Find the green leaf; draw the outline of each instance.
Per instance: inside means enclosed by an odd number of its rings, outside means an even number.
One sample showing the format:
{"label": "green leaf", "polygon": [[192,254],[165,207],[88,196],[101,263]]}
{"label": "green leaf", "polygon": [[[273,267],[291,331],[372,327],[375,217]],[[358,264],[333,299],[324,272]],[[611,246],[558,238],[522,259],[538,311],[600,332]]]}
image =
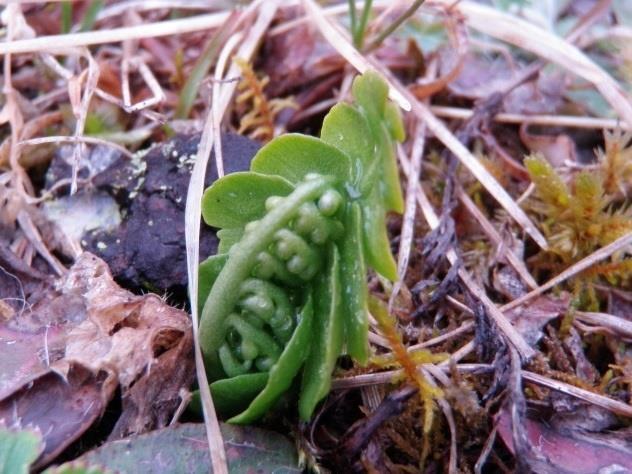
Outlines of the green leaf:
{"label": "green leaf", "polygon": [[202,216],[208,225],[221,228],[236,228],[243,227],[250,221],[259,219],[266,213],[265,202],[268,197],[275,196],[286,196],[292,192],[293,186],[287,181],[281,177],[249,172],[239,172],[225,176],[217,181],[204,192],[202,203]]}
{"label": "green leaf", "polygon": [[82,463],[73,461],[59,466],[50,468],[43,472],[46,474],[110,474],[111,471],[103,471],[100,467],[94,466],[89,466]]}
{"label": "green leaf", "polygon": [[225,264],[228,258],[228,254],[216,254],[218,255],[211,256],[199,265],[198,300],[198,310],[201,312],[207,298],[214,283]]}
{"label": "green leaf", "polygon": [[218,253],[227,253],[233,245],[240,241],[243,236],[244,232],[244,228],[225,228],[217,231],[217,236],[219,240]]}
{"label": "green leaf", "polygon": [[343,321],[341,315],[340,257],[336,245],[330,244],[328,251],[328,263],[327,270],[318,276],[314,293],[315,308],[314,317],[315,326],[311,350],[306,360],[299,402],[299,414],[302,420],[309,420],[317,404],[328,394],[331,384],[331,375],[335,367],[337,359],[341,352],[343,339]]}
{"label": "green leaf", "polygon": [[352,86],[352,94],[356,102],[365,112],[370,120],[379,120],[384,116],[388,93],[388,86],[378,73],[372,71],[368,71],[354,79]]}
{"label": "green leaf", "polygon": [[[230,378],[218,380],[210,384],[210,388],[213,401],[216,411],[224,417],[234,416],[247,408],[255,397],[265,388],[269,375],[266,371],[258,373],[249,373]],[[188,409],[202,417],[202,409],[199,390],[195,390],[190,403]]]}
{"label": "green leaf", "polygon": [[257,395],[246,411],[237,416],[230,419],[229,423],[246,424],[251,423],[262,417],[290,387],[293,381],[303,364],[309,352],[312,335],[313,319],[313,310],[312,299],[309,298],[302,310],[299,323],[290,340],[278,360],[270,370],[267,384],[263,391]]}
{"label": "green leaf", "polygon": [[366,365],[368,358],[368,311],[367,307],[368,295],[362,237],[362,217],[360,208],[357,203],[352,203],[348,210],[345,225],[347,231],[340,244],[341,260],[341,271],[344,278],[344,287],[342,291],[347,352],[352,357],[361,365]]}
{"label": "green leaf", "polygon": [[402,142],[406,139],[406,134],[402,116],[397,105],[391,101],[386,103],[384,116],[385,122],[392,138],[398,142]]}
{"label": "green leaf", "polygon": [[385,213],[382,207],[382,197],[379,189],[375,188],[367,201],[362,203],[363,227],[364,247],[368,265],[383,276],[392,281],[397,280],[397,267],[390,248],[390,243],[385,224]]}
{"label": "green leaf", "polygon": [[389,137],[384,124],[379,124],[375,131],[377,146],[377,153],[382,161],[382,173],[380,177],[382,189],[383,205],[384,208],[399,213],[403,213],[404,209],[404,201],[399,178],[399,171],[397,165],[393,140]]}
{"label": "green leaf", "polygon": [[38,432],[25,430],[21,431],[10,431],[6,429],[0,428],[0,474],[25,474],[29,473],[31,464],[36,460],[43,448],[41,436]]}
{"label": "green leaf", "polygon": [[317,138],[299,134],[287,134],[271,141],[256,154],[251,165],[252,171],[267,174],[280,176],[295,184],[303,180],[306,174],[313,173],[334,177],[342,182],[352,182],[352,172],[350,159],[345,153]]}
{"label": "green leaf", "polygon": [[349,104],[339,103],[331,109],[324,119],[320,139],[346,153],[351,159],[353,163],[354,183],[358,186],[375,158],[375,145],[369,125],[364,115]]}

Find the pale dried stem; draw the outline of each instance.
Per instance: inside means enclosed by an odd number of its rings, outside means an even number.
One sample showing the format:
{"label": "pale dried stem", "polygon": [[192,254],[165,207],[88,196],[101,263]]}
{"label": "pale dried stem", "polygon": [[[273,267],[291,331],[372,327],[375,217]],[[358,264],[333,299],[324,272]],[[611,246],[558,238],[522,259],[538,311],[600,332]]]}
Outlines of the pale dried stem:
{"label": "pale dried stem", "polygon": [[[205,175],[214,139],[214,130],[212,126],[213,112],[209,110],[203,130],[194,167],[188,188],[185,215],[188,285],[193,327],[196,367],[196,371],[212,463],[214,473],[223,474],[228,472],[226,454],[220,429],[210,391],[199,340],[198,289],[199,243],[201,204]],[[242,19],[255,8],[260,8],[257,19],[250,30],[239,51],[240,57],[250,59],[263,35],[268,28],[278,8],[278,0],[266,2],[255,2],[241,15]],[[231,84],[226,84],[226,88],[222,90],[222,98],[212,106],[220,109],[220,120],[230,101],[235,89]]]}
{"label": "pale dried stem", "polygon": [[473,321],[465,321],[462,325],[455,329],[447,332],[446,333],[423,342],[408,347],[407,349],[409,352],[413,352],[430,347],[434,345],[442,343],[450,339],[461,335],[469,332],[474,329],[475,325]]}
{"label": "pale dried stem", "polygon": [[[496,122],[518,124],[526,123],[536,125],[546,126],[591,129],[613,129],[620,128],[624,130],[631,130],[632,128],[626,123],[616,119],[560,115],[545,115],[541,114],[533,115],[529,115],[510,113],[500,113],[492,117]],[[436,115],[440,117],[466,120],[473,116],[473,112],[471,109],[443,106],[430,106],[430,110]]]}
{"label": "pale dried stem", "polygon": [[47,137],[41,137],[24,140],[18,143],[20,147],[29,146],[35,146],[48,143],[53,143],[57,144],[66,143],[73,143],[71,144],[84,143],[105,146],[115,149],[128,158],[132,158],[133,154],[124,147],[116,143],[95,137],[85,136],[49,136]]}
{"label": "pale dried stem", "polygon": [[595,327],[593,328],[606,330],[612,334],[624,337],[628,339],[632,339],[632,322],[620,317],[606,313],[577,311],[573,313],[575,319]]}
{"label": "pale dried stem", "polygon": [[[521,376],[527,381],[574,397],[603,408],[616,414],[632,418],[632,406],[617,400],[583,389],[525,370],[521,370]],[[394,370],[370,374],[365,374],[335,379],[332,382],[332,390],[339,390],[362,387],[370,385],[389,384],[403,376],[403,369]],[[494,370],[493,366],[486,364],[457,364],[452,367],[462,373],[488,373]],[[431,364],[421,364],[418,370],[435,370],[439,369],[444,372],[449,373],[453,368],[446,364],[435,365]]]}
{"label": "pale dried stem", "polygon": [[17,220],[20,226],[20,227],[31,244],[46,261],[57,274],[59,276],[63,275],[66,271],[65,267],[53,256],[44,243],[40,233],[28,213],[22,209],[17,213]]}
{"label": "pale dried stem", "polygon": [[220,107],[220,100],[224,77],[224,71],[230,55],[242,38],[242,34],[238,32],[232,35],[226,43],[219,55],[214,75],[214,82],[212,88],[212,105],[211,114],[213,118],[212,123],[213,131],[215,139],[214,146],[217,174],[221,178],[224,174],[224,165],[222,148],[221,143],[221,123],[224,112]]}
{"label": "pale dried stem", "polygon": [[[355,68],[362,73],[369,69],[376,69],[352,44],[347,35],[336,25],[331,22],[325,15],[321,7],[313,0],[303,0],[302,3],[309,17],[317,26],[327,41]],[[389,97],[400,106],[403,110],[407,111],[411,110],[410,101],[404,97],[401,91],[389,84]]]}
{"label": "pale dried stem", "polygon": [[476,462],[474,468],[474,474],[482,474],[482,469],[493,448],[496,438],[497,429],[498,429],[496,424],[492,429]]}
{"label": "pale dried stem", "polygon": [[632,243],[632,232],[629,232],[618,239],[588,256],[577,262],[544,284],[522,296],[501,307],[501,311],[507,311],[523,304],[537,296],[592,266],[597,263],[611,256],[615,253],[626,250]]}
{"label": "pale dried stem", "polygon": [[616,414],[628,417],[632,417],[632,406],[617,400],[612,399],[603,395],[588,391],[563,382],[558,381],[529,371],[522,370],[522,376],[525,380],[556,391],[567,394],[608,410]]}
{"label": "pale dried stem", "polygon": [[[392,312],[393,305],[401,289],[407,272],[414,233],[416,209],[416,191],[419,184],[422,158],[425,144],[425,127],[421,122],[417,122],[410,160],[411,164],[411,170],[408,174],[406,191],[405,210],[401,230],[397,264],[398,280],[394,284],[389,300],[388,307],[389,312]],[[398,153],[403,153],[402,147],[398,147]]]}
{"label": "pale dried stem", "polygon": [[73,47],[120,42],[124,40],[139,39],[175,35],[210,29],[221,26],[227,19],[231,12],[220,12],[211,14],[195,16],[187,18],[111,29],[60,35],[41,36],[36,38],[11,42],[0,42],[0,55],[33,52],[49,51],[54,52]]}

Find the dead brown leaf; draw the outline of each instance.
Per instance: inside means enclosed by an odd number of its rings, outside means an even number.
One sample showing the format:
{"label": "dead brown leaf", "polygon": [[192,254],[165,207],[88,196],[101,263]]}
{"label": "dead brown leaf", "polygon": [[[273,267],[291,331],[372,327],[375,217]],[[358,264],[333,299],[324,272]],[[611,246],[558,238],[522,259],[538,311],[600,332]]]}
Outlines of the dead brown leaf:
{"label": "dead brown leaf", "polygon": [[71,269],[43,294],[38,301],[0,326],[0,358],[4,362],[0,375],[0,421],[11,426],[40,426],[46,447],[37,465],[44,465],[52,460],[98,419],[120,385],[124,409],[115,430],[114,437],[140,433],[167,425],[179,402],[179,392],[193,382],[191,322],[185,312],[170,307],[156,295],[137,296],[119,287],[113,280],[105,262],[86,252],[81,255]]}

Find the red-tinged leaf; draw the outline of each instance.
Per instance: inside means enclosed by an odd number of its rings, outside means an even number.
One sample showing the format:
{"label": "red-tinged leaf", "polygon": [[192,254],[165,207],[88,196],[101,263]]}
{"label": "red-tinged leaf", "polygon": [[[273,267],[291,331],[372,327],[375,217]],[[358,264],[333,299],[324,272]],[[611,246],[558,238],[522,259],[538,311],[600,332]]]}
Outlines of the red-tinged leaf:
{"label": "red-tinged leaf", "polygon": [[[627,472],[632,469],[632,444],[623,437],[617,437],[615,433],[608,436],[601,435],[592,437],[587,433],[561,433],[554,430],[543,423],[526,418],[524,427],[519,428],[526,431],[527,438],[535,451],[546,459],[561,473],[586,474],[600,472]],[[512,436],[511,417],[508,412],[503,410],[497,419],[497,426],[499,435],[512,454],[514,450]]]}

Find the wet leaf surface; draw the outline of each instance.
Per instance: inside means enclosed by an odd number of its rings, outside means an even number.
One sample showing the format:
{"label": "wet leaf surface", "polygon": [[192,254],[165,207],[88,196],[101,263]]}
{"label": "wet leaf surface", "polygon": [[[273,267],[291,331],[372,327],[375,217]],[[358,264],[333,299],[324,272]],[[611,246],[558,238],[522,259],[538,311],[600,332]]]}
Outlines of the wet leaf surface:
{"label": "wet leaf surface", "polygon": [[[122,474],[141,472],[148,474],[177,473],[190,474],[211,472],[206,436],[203,424],[183,424],[142,435],[108,443],[80,457],[79,461],[101,466]],[[303,472],[298,466],[295,447],[289,439],[277,433],[251,427],[241,427],[222,424],[221,428],[228,460],[228,466],[231,473],[280,473]]]}

